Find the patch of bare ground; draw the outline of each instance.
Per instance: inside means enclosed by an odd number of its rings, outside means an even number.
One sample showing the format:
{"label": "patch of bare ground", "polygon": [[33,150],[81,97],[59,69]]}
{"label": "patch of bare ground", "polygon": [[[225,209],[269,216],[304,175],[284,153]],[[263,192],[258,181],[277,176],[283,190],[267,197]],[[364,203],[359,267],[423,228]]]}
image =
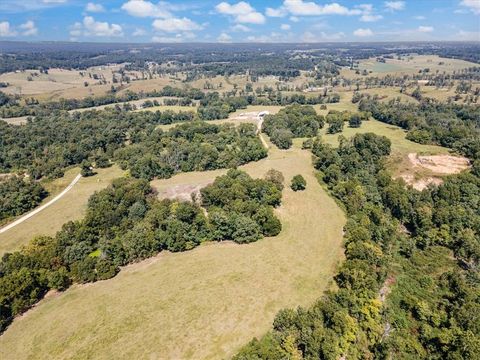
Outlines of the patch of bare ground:
{"label": "patch of bare ground", "polygon": [[416,179],[414,175],[410,174],[404,174],[400,176],[407,184],[412,186],[415,190],[421,191],[425,189],[430,185],[432,184],[437,186],[442,184],[443,182],[444,181],[440,178],[436,177],[428,177],[417,179]]}
{"label": "patch of bare ground", "polygon": [[470,167],[470,163],[468,159],[464,157],[445,154],[437,155],[419,155],[416,153],[408,153],[408,169],[399,176],[401,178],[415,189],[421,191],[433,184],[438,186],[443,183],[442,176],[461,173],[460,172]]}
{"label": "patch of bare ground", "polygon": [[420,156],[416,153],[411,153],[407,156],[414,167],[419,166],[425,168],[434,172],[438,174],[456,174],[470,167],[470,163],[467,158],[458,156],[445,155]]}

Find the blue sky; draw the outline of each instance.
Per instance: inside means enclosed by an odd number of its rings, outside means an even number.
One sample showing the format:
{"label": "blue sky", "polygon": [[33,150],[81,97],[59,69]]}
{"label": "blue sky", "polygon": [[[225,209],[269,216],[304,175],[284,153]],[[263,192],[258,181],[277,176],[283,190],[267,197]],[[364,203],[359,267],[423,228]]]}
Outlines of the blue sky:
{"label": "blue sky", "polygon": [[378,1],[368,0],[354,1],[338,0],[330,1],[312,0],[190,1],[174,1],[117,0],[97,1],[63,0],[0,0],[0,40],[16,40],[37,41],[41,40],[131,42],[301,42],[356,41],[471,40],[480,41],[480,0],[434,0]]}

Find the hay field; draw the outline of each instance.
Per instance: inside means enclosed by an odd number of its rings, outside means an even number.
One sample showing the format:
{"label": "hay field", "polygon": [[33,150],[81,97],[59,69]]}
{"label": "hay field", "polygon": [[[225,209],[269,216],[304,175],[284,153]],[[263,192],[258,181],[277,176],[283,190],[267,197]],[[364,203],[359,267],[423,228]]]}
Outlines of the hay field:
{"label": "hay field", "polygon": [[[0,256],[7,252],[13,251],[26,244],[34,237],[38,235],[53,235],[61,228],[63,224],[71,220],[76,220],[82,218],[86,209],[88,199],[94,192],[102,189],[109,185],[112,180],[123,175],[123,171],[114,165],[111,168],[94,170],[99,174],[86,178],[81,178],[77,184],[67,193],[56,202],[31,218],[0,235]],[[73,179],[80,172],[77,167],[66,172],[64,177],[55,180],[44,185],[50,194],[42,203],[46,203],[57,194],[61,192]]]}
{"label": "hay field", "polygon": [[[287,187],[284,191],[283,204],[277,211],[284,228],[278,237],[264,239],[248,245],[237,245],[230,242],[205,244],[191,251],[180,253],[163,252],[157,257],[126,267],[113,279],[83,286],[75,286],[64,293],[45,298],[39,305],[16,320],[0,338],[0,358],[30,359],[55,358],[84,359],[125,359],[138,358],[161,359],[214,359],[227,358],[254,336],[260,336],[270,329],[274,315],[280,308],[311,304],[328,287],[332,275],[341,256],[342,228],[345,222],[344,214],[320,186],[315,178],[310,153],[296,148],[284,152],[272,147],[268,158],[242,167],[254,177],[263,176],[268,169],[275,168],[283,172],[288,182],[296,174],[301,173],[308,182],[306,191],[295,193]],[[180,184],[195,183],[212,180],[224,171],[179,174],[170,179],[154,181],[153,185],[160,190]]]}
{"label": "hay field", "polygon": [[[377,62],[375,58],[366,59],[360,61],[358,68],[361,72],[366,69],[370,76],[400,75],[401,74],[415,74],[424,69],[429,68],[431,73],[435,73],[436,71],[450,73],[454,71],[474,66],[476,66],[476,64],[467,61],[456,59],[443,58],[436,55],[414,55],[409,57],[402,56],[401,60],[396,59],[386,59],[386,63]],[[344,68],[341,72],[342,75],[348,78],[353,78],[362,77],[362,75],[355,74],[355,70]]]}

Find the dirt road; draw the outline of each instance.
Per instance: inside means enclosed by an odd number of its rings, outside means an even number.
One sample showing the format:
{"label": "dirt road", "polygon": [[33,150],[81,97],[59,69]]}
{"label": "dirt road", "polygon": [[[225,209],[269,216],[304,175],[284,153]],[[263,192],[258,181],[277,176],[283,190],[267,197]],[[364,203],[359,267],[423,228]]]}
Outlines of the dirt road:
{"label": "dirt road", "polygon": [[82,177],[79,173],[70,184],[60,193],[52,199],[43,205],[40,206],[20,218],[9,224],[4,227],[0,228],[0,234],[5,232],[9,230],[37,214],[57,201],[65,195],[80,179]]}

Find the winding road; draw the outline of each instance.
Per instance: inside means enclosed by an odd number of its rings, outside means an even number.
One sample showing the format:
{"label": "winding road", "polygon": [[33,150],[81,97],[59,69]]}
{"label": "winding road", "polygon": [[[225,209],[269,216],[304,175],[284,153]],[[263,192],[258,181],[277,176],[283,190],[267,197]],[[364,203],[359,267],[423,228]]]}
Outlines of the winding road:
{"label": "winding road", "polygon": [[5,232],[27,220],[40,212],[46,208],[53,204],[65,195],[80,179],[82,177],[79,173],[73,180],[62,192],[57,195],[52,199],[43,205],[40,206],[11,223],[1,228],[0,229],[0,234]]}

